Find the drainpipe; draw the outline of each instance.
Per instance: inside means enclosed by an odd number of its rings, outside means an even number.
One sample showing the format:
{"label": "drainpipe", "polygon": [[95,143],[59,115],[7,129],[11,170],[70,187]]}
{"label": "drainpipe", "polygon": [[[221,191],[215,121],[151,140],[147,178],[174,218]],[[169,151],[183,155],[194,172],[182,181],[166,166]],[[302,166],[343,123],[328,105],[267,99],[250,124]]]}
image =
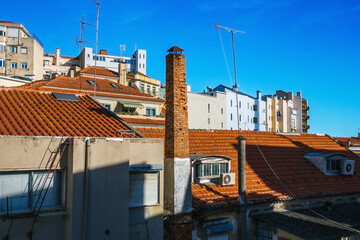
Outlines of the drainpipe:
{"label": "drainpipe", "polygon": [[86,240],[87,238],[87,225],[88,221],[87,217],[88,207],[88,164],[89,152],[90,142],[90,138],[85,138],[85,157],[84,176],[84,202],[83,207],[84,205],[83,214],[83,239]]}
{"label": "drainpipe", "polygon": [[239,225],[238,230],[239,228],[239,234],[238,234],[241,240],[246,240],[247,238],[247,219],[246,198],[246,142],[246,138],[242,136],[237,137],[238,143],[238,184],[238,188],[240,199]]}

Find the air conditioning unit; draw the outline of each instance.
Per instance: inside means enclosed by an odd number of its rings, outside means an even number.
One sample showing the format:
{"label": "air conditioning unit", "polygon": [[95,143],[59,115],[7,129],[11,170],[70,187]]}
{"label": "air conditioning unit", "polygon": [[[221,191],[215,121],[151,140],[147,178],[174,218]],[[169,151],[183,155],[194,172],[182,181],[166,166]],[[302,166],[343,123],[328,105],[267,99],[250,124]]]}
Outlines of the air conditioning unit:
{"label": "air conditioning unit", "polygon": [[235,173],[222,173],[220,176],[220,182],[222,186],[230,186],[235,184]]}
{"label": "air conditioning unit", "polygon": [[340,173],[342,175],[352,175],[354,174],[355,162],[354,160],[344,160],[341,162],[341,166]]}

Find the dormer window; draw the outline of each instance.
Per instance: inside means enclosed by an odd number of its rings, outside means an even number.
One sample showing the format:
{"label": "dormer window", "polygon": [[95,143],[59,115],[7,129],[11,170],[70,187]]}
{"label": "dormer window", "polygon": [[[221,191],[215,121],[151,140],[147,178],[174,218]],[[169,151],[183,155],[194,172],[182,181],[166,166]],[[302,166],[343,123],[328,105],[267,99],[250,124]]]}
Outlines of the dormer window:
{"label": "dormer window", "polygon": [[325,174],[328,175],[353,175],[354,171],[355,161],[351,160],[350,159],[349,161],[347,156],[341,153],[332,153],[328,154],[316,153],[309,153],[304,156],[308,160],[315,166]]}
{"label": "dormer window", "polygon": [[231,169],[231,159],[227,157],[222,156],[206,155],[191,155],[190,157],[192,161],[193,182],[198,183],[219,183],[221,174],[225,173],[229,173]]}

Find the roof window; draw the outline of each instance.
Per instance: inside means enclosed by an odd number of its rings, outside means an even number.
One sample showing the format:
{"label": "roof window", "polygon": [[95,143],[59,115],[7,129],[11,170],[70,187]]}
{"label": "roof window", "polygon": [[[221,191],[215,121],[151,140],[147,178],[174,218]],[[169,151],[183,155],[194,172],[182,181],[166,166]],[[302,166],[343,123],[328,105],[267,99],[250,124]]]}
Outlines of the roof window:
{"label": "roof window", "polygon": [[353,175],[354,173],[355,161],[353,160],[348,160],[348,158],[345,154],[339,153],[324,154],[320,153],[309,153],[304,156],[308,160],[313,164],[325,174],[330,176],[333,175]]}
{"label": "roof window", "polygon": [[57,100],[62,101],[72,101],[77,102],[80,100],[73,94],[69,94],[57,93],[53,92],[52,94]]}
{"label": "roof window", "polygon": [[91,80],[87,80],[88,83],[93,86],[97,86],[98,85],[94,82],[96,81]]}
{"label": "roof window", "polygon": [[114,83],[110,83],[111,86],[118,89],[121,89],[121,87]]}

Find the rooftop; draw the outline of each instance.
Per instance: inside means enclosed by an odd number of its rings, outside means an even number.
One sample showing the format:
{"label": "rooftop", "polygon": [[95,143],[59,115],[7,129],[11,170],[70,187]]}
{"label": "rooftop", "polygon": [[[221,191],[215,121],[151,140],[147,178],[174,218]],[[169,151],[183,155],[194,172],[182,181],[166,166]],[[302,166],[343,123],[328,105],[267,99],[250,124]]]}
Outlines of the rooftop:
{"label": "rooftop", "polygon": [[[231,157],[231,171],[237,175],[238,168],[237,159],[237,138],[240,134],[246,138],[246,172],[247,202],[253,202],[281,199],[283,200],[313,196],[355,192],[360,192],[360,162],[358,157],[353,153],[340,145],[326,135],[306,134],[289,135],[267,132],[247,131],[217,130],[210,131],[204,130],[189,130],[190,154],[209,155],[219,155]],[[202,185],[192,183],[193,207],[198,208],[204,207],[225,206],[238,203],[238,184],[231,186],[221,186],[216,184]],[[355,166],[355,174],[351,176],[327,176],[303,157],[306,153],[341,153],[356,161]],[[165,133],[164,129],[138,129],[142,134],[151,138],[164,138]],[[272,167],[279,179],[272,173]],[[266,158],[271,168],[267,165]]]}
{"label": "rooftop", "polygon": [[144,93],[137,89],[120,84],[110,80],[97,78],[96,81],[96,88],[91,84],[91,80],[95,82],[95,78],[85,77],[86,76],[72,78],[70,77],[60,76],[56,78],[51,80],[41,80],[32,82],[18,87],[18,89],[32,89],[41,90],[54,91],[72,94],[76,94],[80,93],[84,94],[93,94],[95,88],[96,92],[96,96],[109,97],[114,98],[133,99],[150,101],[161,102],[166,102],[163,99],[154,97],[152,95]]}
{"label": "rooftop", "polygon": [[[96,75],[103,76],[114,77],[118,77],[118,73],[106,68],[102,67],[96,67]],[[80,73],[91,74],[95,74],[95,67],[91,66],[88,67],[79,71]]]}
{"label": "rooftop", "polygon": [[90,97],[86,95],[76,95],[78,101],[68,101],[58,100],[51,92],[42,92],[34,90],[0,89],[0,135],[42,136],[71,136],[94,137],[121,137],[138,138],[142,136],[128,126],[119,118],[114,115],[98,104]]}

